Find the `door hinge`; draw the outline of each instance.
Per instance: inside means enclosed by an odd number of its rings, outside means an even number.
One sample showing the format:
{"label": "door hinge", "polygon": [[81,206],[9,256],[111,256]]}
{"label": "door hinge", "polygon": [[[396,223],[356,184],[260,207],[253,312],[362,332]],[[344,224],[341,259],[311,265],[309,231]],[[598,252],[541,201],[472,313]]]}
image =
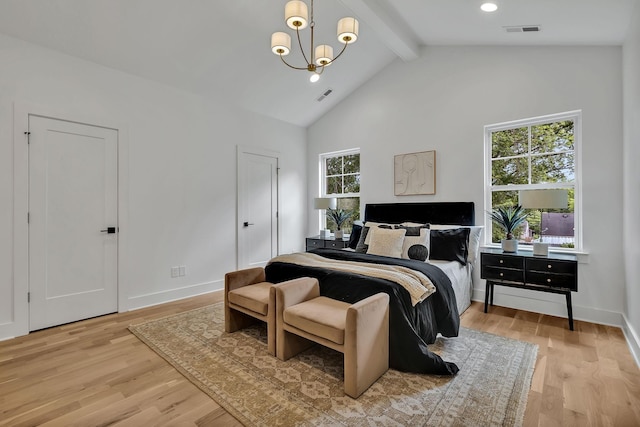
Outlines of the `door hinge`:
{"label": "door hinge", "polygon": [[27,302],[30,303],[30,292],[28,292],[27,297]]}
{"label": "door hinge", "polygon": [[30,221],[30,214],[28,211],[27,216],[27,222],[29,225]]}
{"label": "door hinge", "polygon": [[27,131],[24,132],[24,133],[27,137],[27,143],[30,144],[30,136],[31,132]]}

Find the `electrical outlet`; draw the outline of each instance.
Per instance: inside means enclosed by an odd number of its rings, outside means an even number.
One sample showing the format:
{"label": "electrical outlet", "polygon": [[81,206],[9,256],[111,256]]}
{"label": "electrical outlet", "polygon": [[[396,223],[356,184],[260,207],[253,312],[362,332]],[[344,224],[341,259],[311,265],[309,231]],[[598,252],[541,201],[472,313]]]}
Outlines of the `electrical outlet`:
{"label": "electrical outlet", "polygon": [[174,278],[179,276],[180,271],[179,267],[171,267],[171,277]]}
{"label": "electrical outlet", "polygon": [[186,272],[186,266],[182,265],[183,266],[179,266],[179,276],[185,276]]}

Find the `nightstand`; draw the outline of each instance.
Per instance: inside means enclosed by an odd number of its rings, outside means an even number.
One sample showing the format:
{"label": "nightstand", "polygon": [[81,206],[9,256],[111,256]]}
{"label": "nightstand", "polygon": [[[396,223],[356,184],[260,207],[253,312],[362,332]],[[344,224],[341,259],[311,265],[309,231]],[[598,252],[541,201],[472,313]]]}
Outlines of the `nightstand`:
{"label": "nightstand", "polygon": [[535,256],[529,252],[513,253],[505,253],[501,250],[484,249],[481,253],[481,278],[486,280],[484,313],[489,305],[493,305],[494,287],[497,285],[565,295],[570,330],[574,330],[572,309],[571,292],[577,292],[578,288],[577,277],[577,257],[570,254],[550,254],[546,256]]}
{"label": "nightstand", "polygon": [[306,238],[306,251],[318,248],[333,248],[340,249],[348,247],[349,240],[344,239],[340,239],[336,240],[333,238],[324,238],[318,235],[319,236],[315,236]]}

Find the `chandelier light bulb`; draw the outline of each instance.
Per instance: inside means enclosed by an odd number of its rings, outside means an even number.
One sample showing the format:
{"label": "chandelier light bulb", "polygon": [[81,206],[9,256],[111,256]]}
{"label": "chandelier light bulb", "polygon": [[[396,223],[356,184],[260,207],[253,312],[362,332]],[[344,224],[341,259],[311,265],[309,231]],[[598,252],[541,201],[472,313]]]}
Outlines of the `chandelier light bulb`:
{"label": "chandelier light bulb", "polygon": [[480,7],[482,11],[487,12],[493,12],[497,10],[498,8],[497,4],[494,2],[488,1],[490,2],[484,2]]}
{"label": "chandelier light bulb", "polygon": [[310,79],[309,79],[311,83],[315,83],[316,82],[320,79],[320,75],[314,72],[310,77]]}

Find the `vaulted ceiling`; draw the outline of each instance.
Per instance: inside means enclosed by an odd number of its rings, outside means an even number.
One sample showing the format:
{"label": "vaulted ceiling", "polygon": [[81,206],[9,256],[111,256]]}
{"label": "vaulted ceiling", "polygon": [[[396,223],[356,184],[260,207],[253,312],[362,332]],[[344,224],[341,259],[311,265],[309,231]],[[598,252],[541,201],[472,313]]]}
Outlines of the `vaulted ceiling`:
{"label": "vaulted ceiling", "polygon": [[[331,44],[337,52],[336,23],[343,16],[356,16],[360,22],[360,37],[337,61],[325,70],[319,82],[310,84],[307,72],[288,69],[270,50],[270,35],[276,31],[288,31],[284,21],[284,0],[0,0],[0,33],[27,41],[112,68],[228,103],[281,120],[303,126],[311,124],[338,102],[395,59],[410,61],[418,56],[422,47],[432,45],[621,45],[626,35],[632,10],[640,0],[497,0],[499,11],[489,14],[480,11],[480,0],[315,0],[316,43]],[[539,32],[509,32],[505,27],[540,26]],[[293,53],[287,58],[302,64],[294,40]],[[321,101],[316,100],[329,88],[332,93]]]}

